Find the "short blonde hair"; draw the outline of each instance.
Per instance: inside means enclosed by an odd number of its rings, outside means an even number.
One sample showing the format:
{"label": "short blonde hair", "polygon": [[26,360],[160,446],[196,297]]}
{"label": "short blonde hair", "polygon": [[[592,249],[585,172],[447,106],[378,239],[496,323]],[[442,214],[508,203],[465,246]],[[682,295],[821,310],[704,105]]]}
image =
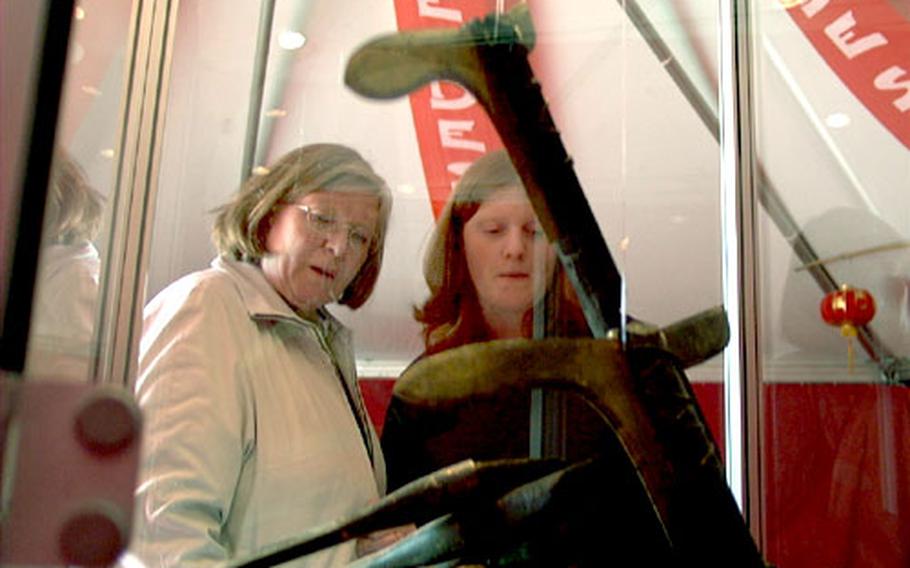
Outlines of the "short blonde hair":
{"label": "short blonde hair", "polygon": [[375,195],[379,200],[379,220],[376,231],[371,239],[366,260],[358,273],[342,294],[338,302],[354,309],[360,307],[370,296],[375,286],[381,266],[386,232],[391,208],[391,194],[385,182],[356,151],[343,145],[322,143],[302,146],[284,155],[262,175],[254,175],[247,180],[233,200],[218,209],[212,236],[214,244],[222,256],[257,264],[266,253],[265,244],[267,235],[279,205],[297,200],[312,192],[354,192]]}

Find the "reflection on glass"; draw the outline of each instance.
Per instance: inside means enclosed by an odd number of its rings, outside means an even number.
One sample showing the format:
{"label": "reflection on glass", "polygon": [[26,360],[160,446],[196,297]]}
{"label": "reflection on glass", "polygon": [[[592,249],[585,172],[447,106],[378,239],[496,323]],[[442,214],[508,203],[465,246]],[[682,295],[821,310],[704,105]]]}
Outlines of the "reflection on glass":
{"label": "reflection on glass", "polygon": [[[563,335],[588,335],[587,326],[576,296],[561,264],[556,262],[555,251],[546,239],[525,193],[522,183],[507,154],[502,150],[487,155],[474,162],[457,184],[454,194],[437,223],[424,264],[424,273],[431,295],[418,312],[417,319],[423,324],[427,355],[455,346],[478,341],[531,336],[534,305],[541,307],[544,291],[549,291],[558,310],[553,318],[553,329]],[[535,285],[535,278],[542,280],[543,285]]]}
{"label": "reflection on glass", "polygon": [[[414,313],[422,325],[425,349],[420,358],[471,343],[510,338],[534,337],[535,318],[546,320],[538,335],[589,338],[589,331],[577,297],[552,246],[545,237],[519,177],[504,149],[477,159],[462,176],[436,225],[424,261],[424,275],[431,295]],[[503,403],[472,402],[465,407],[444,439],[426,440],[441,433],[428,431],[425,424],[413,424],[401,413],[400,400],[393,399],[384,425],[383,438],[391,487],[396,487],[424,474],[463,459],[490,459],[529,456],[530,397]],[[570,413],[574,424],[570,454],[574,459],[599,449],[591,437],[605,430],[602,420],[573,398]]]}
{"label": "reflection on glass", "polygon": [[49,182],[44,231],[40,252],[26,371],[29,376],[60,380],[86,381],[90,378],[95,350],[98,286],[105,252],[111,230],[105,223],[105,203],[112,203],[114,176],[113,161],[119,127],[123,72],[132,2],[117,0],[95,0],[81,4],[74,10],[65,78],[62,91],[56,137],[58,149]]}
{"label": "reflection on glass", "polygon": [[[901,244],[901,235],[884,220],[864,208],[838,207],[824,212],[804,225],[802,232],[813,245],[838,284],[869,290],[878,308],[870,326],[891,353],[906,356],[910,353],[910,315],[907,296],[910,279],[910,249],[898,247],[884,250],[876,250],[885,245]],[[819,305],[824,294],[804,267],[793,259],[784,285],[781,312],[787,315],[781,322],[783,335],[792,350],[781,355],[791,361],[802,360],[807,363],[836,365],[847,371],[845,340],[837,330],[825,324],[819,313]],[[876,381],[875,364],[864,365],[869,380]],[[850,251],[868,251],[854,256],[850,255]],[[863,363],[868,360],[864,353],[858,360]]]}
{"label": "reflection on glass", "polygon": [[[480,106],[461,113],[473,98],[453,85],[436,83],[419,96],[378,104],[353,97],[342,81],[345,60],[367,39],[381,33],[437,24],[443,12],[454,26],[471,18],[466,3],[452,2],[444,11],[403,3],[277,3],[273,30],[297,29],[309,39],[303,49],[284,51],[271,41],[260,127],[256,142],[257,165],[271,163],[290,146],[339,138],[356,141],[373,163],[389,169],[393,187],[401,187],[390,232],[388,258],[372,302],[347,318],[353,322],[359,362],[390,363],[372,377],[391,381],[418,354],[478,341],[533,335],[536,314],[547,313],[566,336],[589,335],[551,247],[540,238],[528,201],[517,199],[522,189],[511,167],[502,188],[486,175],[475,174],[489,186],[485,194],[466,198],[459,232],[471,223],[485,239],[484,217],[503,218],[499,208],[509,209],[505,224],[514,232],[522,263],[508,269],[505,282],[497,283],[494,268],[503,254],[491,244],[487,253],[462,251],[461,282],[441,294],[460,297],[460,305],[434,323],[422,346],[412,349],[418,328],[411,316],[414,298],[424,299],[423,289],[410,294],[420,247],[450,189],[470,164],[496,146],[496,135],[478,121]],[[565,136],[593,207],[603,215],[607,242],[633,242],[626,270],[637,283],[632,311],[666,323],[718,302],[715,146],[682,97],[671,91],[663,65],[638,41],[625,41],[627,22],[623,12],[607,2],[552,3],[536,23],[542,25],[539,73],[558,123]],[[149,298],[182,275],[200,270],[211,257],[206,215],[234,185],[241,156],[247,90],[253,65],[255,4],[239,4],[226,10],[219,2],[207,2],[204,9],[186,2],[178,8],[158,192],[149,274]],[[528,400],[513,402],[501,417],[503,446],[490,449],[498,456],[528,456]],[[470,414],[462,424],[477,431],[463,438],[483,444],[491,412]],[[457,250],[440,241],[440,271],[456,272],[444,257]],[[666,226],[666,219],[675,216],[694,220]],[[388,390],[373,399],[383,411]],[[627,121],[628,101],[634,101],[635,116]],[[672,294],[665,287],[667,275],[673,274]],[[483,281],[487,270],[493,271],[492,282]],[[647,238],[657,225],[661,235]],[[426,314],[436,308],[421,304]],[[484,13],[495,8],[476,5]]]}
{"label": "reflection on glass", "polygon": [[36,280],[36,290],[30,334],[30,345],[26,363],[26,373],[36,377],[83,380],[88,377],[98,291],[100,262],[98,252],[92,241],[98,234],[101,222],[103,203],[101,195],[88,184],[84,170],[62,149],[56,155],[50,177],[45,212],[42,246]]}
{"label": "reflection on glass", "polygon": [[[760,419],[762,532],[767,559],[778,566],[910,566],[910,458],[910,390],[896,382],[908,379],[910,344],[908,217],[908,131],[899,100],[906,92],[881,88],[899,63],[906,60],[905,39],[910,31],[906,2],[879,0],[859,2],[793,2],[757,7],[751,53],[755,54],[756,156],[779,191],[817,259],[808,258],[795,232],[762,231],[762,257],[756,269],[761,281],[762,315],[761,406]],[[826,289],[844,285],[869,291],[879,308],[867,327],[881,343],[875,361],[857,339],[852,340],[855,363],[851,365],[850,344],[839,328],[824,321],[820,308]],[[812,276],[824,279],[824,290]]]}
{"label": "reflection on glass", "polygon": [[[767,546],[769,558],[787,565],[904,566],[910,550],[898,536],[906,531],[907,498],[901,489],[910,481],[910,423],[907,419],[910,399],[906,388],[881,384],[888,361],[872,361],[855,339],[844,338],[838,329],[824,323],[819,308],[823,293],[800,263],[791,259],[782,294],[780,331],[786,347],[768,353],[765,378],[765,410],[767,462],[764,466]],[[878,250],[881,246],[902,242],[894,228],[869,210],[853,207],[834,207],[809,220],[802,229],[837,282],[869,291],[879,308],[868,326],[894,357],[906,359],[910,345],[907,298],[910,275],[910,251],[901,247]],[[852,341],[857,363],[852,365],[848,341]],[[821,546],[809,534],[825,535]]]}

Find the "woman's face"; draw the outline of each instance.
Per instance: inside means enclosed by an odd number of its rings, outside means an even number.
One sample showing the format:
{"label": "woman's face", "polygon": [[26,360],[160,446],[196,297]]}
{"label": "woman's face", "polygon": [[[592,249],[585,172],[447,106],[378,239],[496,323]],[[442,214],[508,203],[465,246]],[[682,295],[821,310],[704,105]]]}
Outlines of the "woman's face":
{"label": "woman's face", "polygon": [[[463,238],[468,269],[476,290],[479,302],[487,321],[505,318],[521,318],[543,292],[545,282],[549,282],[555,265],[555,255],[538,224],[536,216],[523,190],[519,186],[498,191],[482,204],[474,215],[464,226]],[[539,274],[535,276],[535,259],[545,259]],[[535,296],[535,278],[540,278],[539,293]]]}
{"label": "woman's face", "polygon": [[368,249],[376,231],[379,215],[379,199],[373,194],[319,191],[305,195],[291,204],[280,205],[266,237],[267,255],[263,257],[261,264],[266,278],[279,294],[302,315],[310,316],[319,308],[338,299],[358,273],[367,257]]}

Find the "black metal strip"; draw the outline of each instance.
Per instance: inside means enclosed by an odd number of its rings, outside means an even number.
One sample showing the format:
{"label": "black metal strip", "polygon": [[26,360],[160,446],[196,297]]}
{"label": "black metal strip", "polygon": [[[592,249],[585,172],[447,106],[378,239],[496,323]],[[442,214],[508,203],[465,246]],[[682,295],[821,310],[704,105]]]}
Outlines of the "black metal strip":
{"label": "black metal strip", "polygon": [[[476,51],[484,77],[484,90],[476,85],[469,85],[495,126],[522,180],[535,211],[548,237],[554,242],[561,261],[579,297],[589,326],[595,337],[606,337],[608,330],[621,327],[621,309],[622,277],[603,237],[549,110],[528,60],[528,47],[523,43],[518,26],[493,28],[487,20],[480,20],[469,24],[478,40]],[[495,29],[495,37],[487,35]]]}
{"label": "black metal strip", "polygon": [[21,187],[9,189],[19,194],[19,218],[11,255],[8,285],[0,334],[0,369],[20,374],[24,369],[42,230],[47,188],[54,151],[55,139],[70,34],[74,0],[48,0],[40,64],[36,85],[28,150]]}

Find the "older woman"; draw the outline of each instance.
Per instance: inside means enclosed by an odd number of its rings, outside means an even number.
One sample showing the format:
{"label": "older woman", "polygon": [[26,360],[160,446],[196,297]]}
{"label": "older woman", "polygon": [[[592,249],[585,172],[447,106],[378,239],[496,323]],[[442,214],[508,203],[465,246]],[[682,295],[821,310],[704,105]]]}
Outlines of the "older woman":
{"label": "older woman", "polygon": [[89,376],[99,282],[100,258],[93,242],[100,229],[103,212],[103,198],[88,182],[85,172],[65,150],[57,149],[49,182],[45,212],[41,254],[36,281],[37,285],[25,372],[31,377],[86,381]]}
{"label": "older woman", "polygon": [[[255,553],[264,547],[350,513],[378,498],[385,491],[384,460],[357,386],[350,334],[324,307],[334,301],[356,309],[369,298],[379,275],[391,197],[386,184],[360,155],[345,146],[320,144],[297,148],[280,159],[267,174],[251,178],[232,202],[219,209],[213,237],[220,254],[209,269],[187,275],[169,286],[146,306],[136,394],[145,417],[144,452],[132,553],[149,565],[206,564]],[[348,563],[355,553],[351,543],[303,559],[306,566]]]}
{"label": "older woman", "polygon": [[[424,327],[425,356],[470,343],[537,335],[571,337],[590,336],[580,305],[564,271],[542,231],[518,175],[505,151],[499,150],[481,157],[465,172],[438,221],[424,261],[424,275],[430,291],[430,297],[414,314]],[[490,459],[529,456],[530,399],[526,397],[506,405],[477,401],[463,408],[455,418],[437,421],[432,415],[413,416],[412,409],[394,397],[390,403],[384,428],[382,444],[387,458],[390,488],[395,488],[433,470],[464,459]],[[592,454],[606,426],[580,399],[569,399],[572,420],[566,452],[570,458]],[[437,431],[441,424],[454,427],[448,432]]]}

